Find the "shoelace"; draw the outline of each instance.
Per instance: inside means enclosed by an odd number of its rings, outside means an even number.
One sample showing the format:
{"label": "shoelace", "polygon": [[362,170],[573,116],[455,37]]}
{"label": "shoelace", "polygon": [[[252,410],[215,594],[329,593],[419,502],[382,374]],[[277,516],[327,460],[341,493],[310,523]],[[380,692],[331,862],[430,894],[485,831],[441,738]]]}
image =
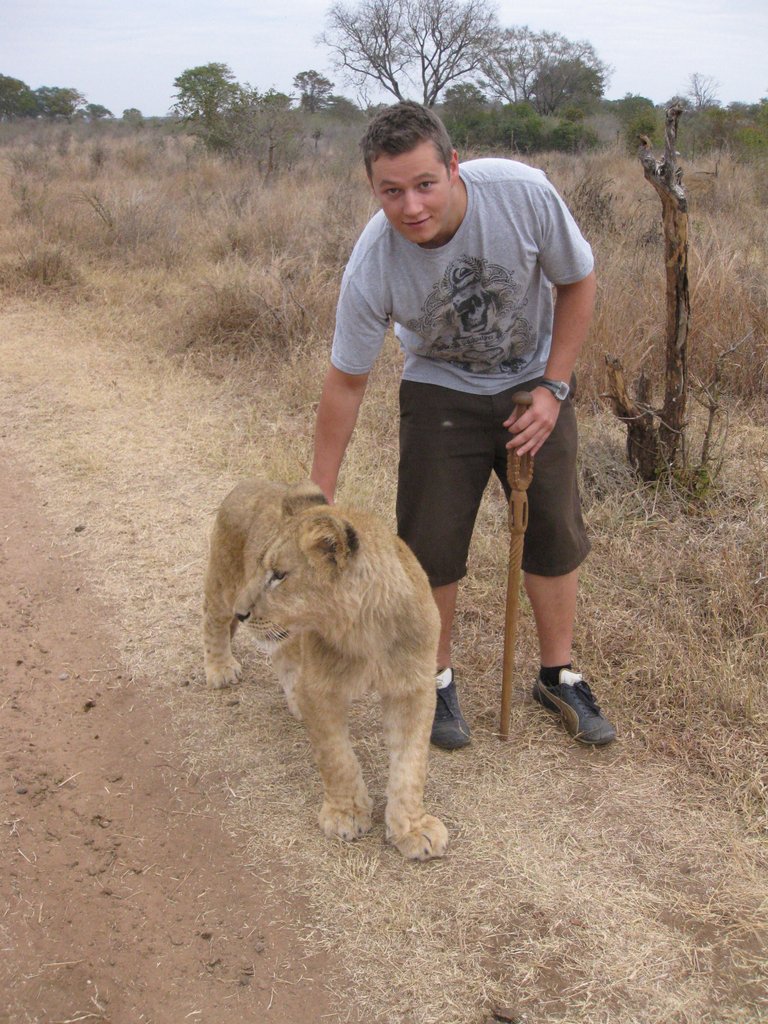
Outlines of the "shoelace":
{"label": "shoelace", "polygon": [[573,689],[590,711],[596,714],[600,714],[600,708],[588,684],[582,679],[573,684]]}
{"label": "shoelace", "polygon": [[450,689],[446,687],[436,691],[438,699],[438,702],[436,707],[435,718],[439,720],[443,720],[447,718],[452,718],[456,716],[455,708],[452,706],[453,702],[449,699],[449,695],[446,691]]}

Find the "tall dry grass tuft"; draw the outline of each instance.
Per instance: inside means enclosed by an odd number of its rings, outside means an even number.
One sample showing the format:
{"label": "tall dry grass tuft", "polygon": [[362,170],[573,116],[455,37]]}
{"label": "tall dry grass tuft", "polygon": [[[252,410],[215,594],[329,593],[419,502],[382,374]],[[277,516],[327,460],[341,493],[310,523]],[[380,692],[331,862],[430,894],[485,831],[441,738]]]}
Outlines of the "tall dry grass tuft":
{"label": "tall dry grass tuft", "polygon": [[190,298],[184,320],[183,341],[187,347],[193,347],[204,353],[216,350],[268,360],[271,366],[274,359],[296,354],[318,340],[316,323],[325,322],[333,312],[333,291],[326,273],[321,269],[296,259],[278,258],[264,269],[235,257],[216,265],[196,289],[196,294]]}
{"label": "tall dry grass tuft", "polygon": [[82,284],[83,278],[72,256],[61,245],[33,242],[19,249],[15,258],[0,259],[0,289],[13,294],[30,294],[55,291],[61,293],[70,292]]}

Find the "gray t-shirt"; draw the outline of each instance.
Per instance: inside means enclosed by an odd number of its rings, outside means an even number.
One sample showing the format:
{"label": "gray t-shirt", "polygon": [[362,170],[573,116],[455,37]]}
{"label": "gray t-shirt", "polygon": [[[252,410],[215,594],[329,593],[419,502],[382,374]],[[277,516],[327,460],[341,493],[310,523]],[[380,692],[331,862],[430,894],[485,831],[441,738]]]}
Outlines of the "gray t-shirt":
{"label": "gray t-shirt", "polygon": [[393,323],[405,357],[403,376],[407,380],[436,384],[471,393],[494,393],[542,375],[549,355],[553,307],[551,283],[565,285],[584,279],[593,269],[592,251],[562,200],[542,171],[505,159],[477,159],[460,165],[460,175],[467,188],[467,213],[452,240],[437,249],[425,249],[409,241],[392,228],[381,210],[370,220],[355,245],[341,282],[331,360],[336,369],[352,374],[368,373],[378,356],[389,322]]}

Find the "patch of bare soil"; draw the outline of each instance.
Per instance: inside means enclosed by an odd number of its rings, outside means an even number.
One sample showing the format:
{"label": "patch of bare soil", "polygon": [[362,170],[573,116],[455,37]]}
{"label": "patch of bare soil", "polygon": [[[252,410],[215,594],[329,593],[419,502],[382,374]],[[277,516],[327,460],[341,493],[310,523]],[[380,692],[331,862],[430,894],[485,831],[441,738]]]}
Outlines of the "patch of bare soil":
{"label": "patch of bare soil", "polygon": [[2,546],[0,550],[0,732],[3,737],[0,914],[0,1023],[100,1021],[112,1024],[271,1021],[283,1024],[331,1019],[333,998],[316,976],[327,969],[327,957],[308,957],[300,939],[300,909],[294,897],[282,896],[268,864],[245,868],[238,847],[222,826],[219,788],[187,773],[167,720],[167,707],[154,707],[145,687],[122,667],[105,624],[110,614],[84,583],[76,562],[68,561],[44,512],[43,502],[21,469],[0,452]]}

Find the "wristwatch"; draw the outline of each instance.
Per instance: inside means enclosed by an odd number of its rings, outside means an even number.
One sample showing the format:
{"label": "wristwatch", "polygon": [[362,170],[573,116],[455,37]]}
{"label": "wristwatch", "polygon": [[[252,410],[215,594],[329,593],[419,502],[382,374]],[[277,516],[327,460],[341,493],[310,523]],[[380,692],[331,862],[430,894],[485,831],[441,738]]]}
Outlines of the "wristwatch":
{"label": "wristwatch", "polygon": [[544,387],[552,393],[558,401],[562,402],[567,398],[570,393],[570,387],[568,383],[564,381],[558,381],[542,378],[538,386]]}

